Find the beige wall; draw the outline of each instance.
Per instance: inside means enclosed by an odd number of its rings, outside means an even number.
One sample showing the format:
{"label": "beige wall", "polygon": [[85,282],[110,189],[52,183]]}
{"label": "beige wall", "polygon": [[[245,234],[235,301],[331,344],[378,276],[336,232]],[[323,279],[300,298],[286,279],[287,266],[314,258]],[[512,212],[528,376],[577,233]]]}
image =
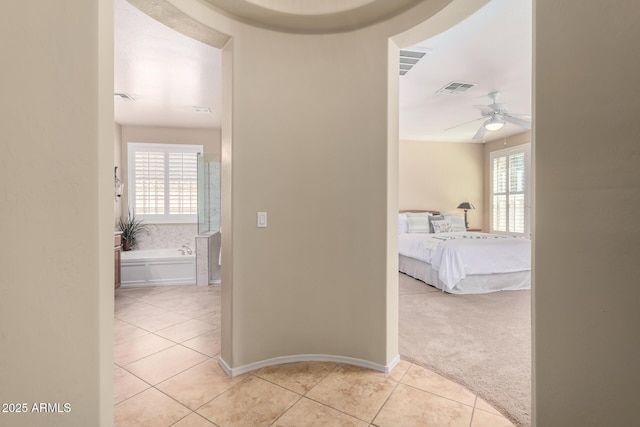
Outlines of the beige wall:
{"label": "beige wall", "polygon": [[[387,252],[386,166],[387,162],[386,101],[387,70],[387,39],[381,37],[373,38],[360,34],[305,36],[278,34],[255,29],[245,29],[233,38],[233,139],[230,145],[233,165],[231,195],[233,223],[228,228],[223,221],[222,230],[231,230],[232,244],[223,241],[223,287],[230,287],[229,272],[233,273],[231,308],[231,347],[221,349],[224,361],[234,368],[282,356],[317,354],[351,357],[385,366],[397,355],[397,331],[387,328],[386,268]],[[256,211],[268,211],[268,228],[256,228]],[[290,67],[291,53],[296,52],[296,67]],[[388,359],[387,344],[392,356]],[[335,67],[347,63],[350,67]]]}
{"label": "beige wall", "polygon": [[574,426],[629,426],[638,424],[640,340],[640,290],[637,265],[640,258],[640,223],[637,218],[640,207],[640,134],[638,78],[640,74],[640,57],[638,53],[640,3],[617,0],[606,2],[569,1],[565,2],[539,1],[535,2],[534,115],[534,152],[536,168],[536,182],[534,256],[534,420],[537,427]]}
{"label": "beige wall", "polygon": [[[389,37],[416,24],[448,3],[444,1],[423,2],[416,10],[364,30],[330,35],[290,35],[249,27],[225,19],[199,2],[185,1],[179,6],[201,22],[234,36],[223,52],[225,106],[222,145],[222,227],[223,267],[222,358],[232,368],[241,368],[276,357],[307,354],[325,354],[355,358],[381,366],[389,365],[397,355],[397,155],[397,108],[390,108],[397,96],[397,53],[389,67]],[[444,20],[450,25],[483,4],[479,1],[446,14]],[[256,211],[268,211],[269,228],[256,229]]]}
{"label": "beige wall", "polygon": [[[531,143],[531,132],[527,131],[522,133],[514,135],[501,139],[486,142],[484,145],[483,172],[483,220],[481,224],[483,230],[489,232],[490,228],[490,198],[491,168],[490,157],[492,152],[497,151],[524,144]],[[531,161],[532,169],[532,179],[530,181],[530,194],[534,194],[535,190],[535,180],[533,176],[534,168]],[[533,232],[533,222],[531,225],[531,232]]]}
{"label": "beige wall", "polygon": [[481,228],[483,223],[483,169],[483,144],[477,143],[453,143],[414,141],[401,141],[399,151],[399,187],[398,196],[400,209],[429,209],[462,214],[464,212],[455,208],[462,202],[467,201],[472,203],[476,209],[468,211],[468,219],[470,228]]}
{"label": "beige wall", "polygon": [[121,214],[126,215],[128,203],[128,159],[127,144],[131,142],[154,143],[180,144],[203,145],[204,154],[208,160],[215,161],[220,161],[220,129],[204,129],[160,127],[121,125],[121,142],[122,176],[121,178],[125,184],[124,193],[120,204]]}
{"label": "beige wall", "polygon": [[110,426],[113,418],[113,338],[113,129],[113,3],[109,1],[67,0],[62,7],[59,2],[28,2],[10,0],[0,3],[0,50],[3,54],[2,78],[4,83],[0,105],[1,136],[0,151],[0,233],[5,243],[0,248],[0,403],[27,403],[30,411],[34,402],[71,404],[71,412],[47,414],[35,413],[9,414],[0,412],[0,426],[62,425],[67,426]]}
{"label": "beige wall", "polygon": [[126,159],[126,143],[131,142],[162,143],[173,144],[194,144],[203,145],[206,157],[213,161],[219,161],[220,155],[220,129],[181,128],[173,127],[158,127],[146,126],[122,125],[122,152],[123,160]]}

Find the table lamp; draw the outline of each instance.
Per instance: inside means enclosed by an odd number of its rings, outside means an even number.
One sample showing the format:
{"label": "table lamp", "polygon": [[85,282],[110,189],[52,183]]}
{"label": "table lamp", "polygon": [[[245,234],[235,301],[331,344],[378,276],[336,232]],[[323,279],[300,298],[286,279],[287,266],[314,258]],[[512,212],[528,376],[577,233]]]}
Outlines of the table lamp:
{"label": "table lamp", "polygon": [[463,209],[464,211],[465,228],[468,229],[469,227],[467,217],[467,211],[470,209],[475,209],[474,205],[469,202],[463,202],[459,204],[457,208],[459,209]]}

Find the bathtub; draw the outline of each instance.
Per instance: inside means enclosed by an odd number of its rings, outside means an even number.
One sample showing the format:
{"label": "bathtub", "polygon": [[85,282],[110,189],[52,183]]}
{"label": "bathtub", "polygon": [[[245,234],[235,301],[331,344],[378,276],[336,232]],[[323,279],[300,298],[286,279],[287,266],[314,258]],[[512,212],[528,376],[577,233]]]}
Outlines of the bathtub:
{"label": "bathtub", "polygon": [[180,251],[177,249],[158,249],[123,251],[121,255],[121,279],[122,287],[129,287],[167,285],[192,285],[196,283],[195,253],[190,255],[182,255]]}

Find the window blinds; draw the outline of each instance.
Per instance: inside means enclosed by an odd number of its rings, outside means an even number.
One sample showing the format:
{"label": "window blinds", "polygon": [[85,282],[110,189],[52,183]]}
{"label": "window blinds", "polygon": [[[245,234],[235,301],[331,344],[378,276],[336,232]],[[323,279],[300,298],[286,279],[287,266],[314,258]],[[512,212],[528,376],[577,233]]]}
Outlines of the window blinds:
{"label": "window blinds", "polygon": [[513,154],[509,155],[509,227],[508,231],[516,233],[525,233],[525,154],[521,152]]}
{"label": "window blinds", "polygon": [[492,232],[501,232],[511,234],[527,234],[529,221],[528,205],[527,201],[528,193],[528,158],[529,144],[523,147],[499,151],[491,153],[491,226]]}
{"label": "window blinds", "polygon": [[507,221],[507,156],[501,156],[493,159],[493,185],[492,200],[493,204],[492,221],[493,225],[492,229],[496,231],[507,231],[506,225]]}
{"label": "window blinds", "polygon": [[136,214],[156,222],[189,222],[194,221],[197,214],[197,154],[202,152],[202,146],[175,144],[159,144],[129,143],[129,171],[130,205],[134,207]]}
{"label": "window blinds", "polygon": [[197,214],[197,153],[168,153],[168,170],[169,192],[169,211],[171,215],[180,214]]}
{"label": "window blinds", "polygon": [[163,152],[143,151],[137,151],[134,156],[135,192],[134,206],[136,214],[164,214],[165,188],[165,156]]}

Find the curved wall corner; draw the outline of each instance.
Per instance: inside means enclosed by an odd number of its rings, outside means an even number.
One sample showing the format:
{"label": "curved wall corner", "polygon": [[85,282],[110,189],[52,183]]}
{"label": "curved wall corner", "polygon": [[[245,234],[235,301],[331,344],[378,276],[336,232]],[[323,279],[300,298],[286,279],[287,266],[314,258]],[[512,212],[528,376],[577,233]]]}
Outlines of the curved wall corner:
{"label": "curved wall corner", "polygon": [[400,357],[398,355],[391,360],[389,364],[383,365],[364,360],[341,356],[318,354],[304,354],[296,355],[284,356],[252,363],[245,365],[232,368],[225,362],[223,358],[219,358],[219,365],[229,377],[234,377],[266,367],[290,363],[307,362],[327,362],[345,364],[369,369],[384,373],[390,373],[400,361]]}
{"label": "curved wall corner", "polygon": [[[397,97],[397,44],[389,38],[413,28],[402,40],[407,41],[423,30],[438,32],[469,15],[469,7],[459,6],[464,2],[440,0],[420,2],[409,11],[357,30],[332,34],[297,34],[273,31],[241,23],[194,0],[167,0],[183,14],[196,17],[199,23],[231,36],[223,49],[222,194],[222,365],[230,375],[270,364],[301,360],[336,360],[384,371],[393,368],[398,359],[397,211],[398,149]],[[256,224],[257,212],[268,212],[268,228],[259,228]],[[432,25],[421,24],[431,17]]]}

